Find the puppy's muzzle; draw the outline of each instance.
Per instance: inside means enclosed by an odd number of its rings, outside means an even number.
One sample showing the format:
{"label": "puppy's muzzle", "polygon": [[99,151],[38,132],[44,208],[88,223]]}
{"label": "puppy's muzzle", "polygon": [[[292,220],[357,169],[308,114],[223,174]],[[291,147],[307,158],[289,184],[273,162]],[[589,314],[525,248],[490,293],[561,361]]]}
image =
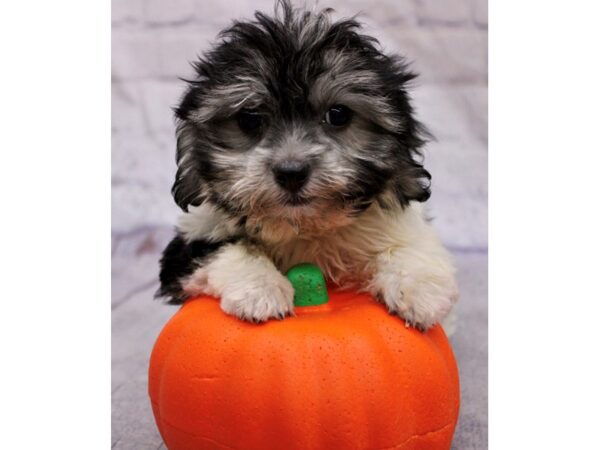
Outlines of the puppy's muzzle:
{"label": "puppy's muzzle", "polygon": [[310,174],[310,167],[307,163],[296,161],[284,161],[273,167],[273,173],[277,184],[290,193],[298,193],[307,182]]}

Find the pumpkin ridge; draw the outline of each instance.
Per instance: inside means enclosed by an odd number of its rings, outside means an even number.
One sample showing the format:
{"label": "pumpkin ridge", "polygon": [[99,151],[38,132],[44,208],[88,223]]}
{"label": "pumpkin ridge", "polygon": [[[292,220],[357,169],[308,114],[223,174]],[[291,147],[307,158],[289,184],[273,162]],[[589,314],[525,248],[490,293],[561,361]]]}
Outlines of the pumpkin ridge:
{"label": "pumpkin ridge", "polygon": [[171,428],[183,434],[204,440],[218,445],[226,449],[231,450],[241,450],[234,447],[231,447],[225,444],[219,442],[213,439],[185,430],[173,425],[163,418],[161,416],[161,422],[167,425]]}
{"label": "pumpkin ridge", "polygon": [[[184,320],[184,315],[180,313],[186,305],[185,303],[180,310],[175,313],[167,323],[163,329],[162,333],[168,330],[179,328],[178,332],[170,337],[168,346],[169,350],[164,354],[159,366],[159,382],[156,390],[156,394],[161,401],[164,390],[164,383],[167,378],[165,374],[169,366],[168,362],[172,361],[175,356],[172,350],[176,344],[180,341],[185,334],[185,331],[192,326],[190,322]],[[162,408],[157,403],[158,411],[161,412]],[[184,324],[180,326],[180,322]]]}
{"label": "pumpkin ridge", "polygon": [[[374,449],[371,450],[400,450],[407,445],[410,441],[428,436],[434,434],[439,433],[454,425],[452,422],[451,422],[441,427],[424,433],[414,435],[410,437],[402,442],[391,447],[387,447]],[[230,450],[240,450],[233,447],[227,445],[210,438],[184,430],[168,422],[168,421],[161,417],[160,421],[165,424],[181,433],[208,441],[209,442],[214,443],[223,447]],[[156,405],[153,401],[152,403]]]}
{"label": "pumpkin ridge", "polygon": [[402,450],[410,441],[421,438],[444,431],[449,427],[454,426],[453,422],[449,422],[449,423],[441,427],[434,430],[428,431],[424,433],[416,434],[410,437],[402,442],[391,447],[389,447],[374,449],[372,450]]}

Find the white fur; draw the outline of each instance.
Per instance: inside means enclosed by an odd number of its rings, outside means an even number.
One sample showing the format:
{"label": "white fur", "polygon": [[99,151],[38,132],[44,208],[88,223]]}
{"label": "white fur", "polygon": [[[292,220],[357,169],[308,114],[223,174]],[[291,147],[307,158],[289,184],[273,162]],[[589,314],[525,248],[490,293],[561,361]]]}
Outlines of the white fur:
{"label": "white fur", "polygon": [[225,246],[216,253],[210,262],[196,270],[183,285],[184,291],[191,295],[206,294],[220,298],[222,310],[245,320],[263,321],[272,318],[281,318],[293,311],[293,303],[294,291],[289,281],[276,268],[268,258],[258,251],[254,254],[241,244],[231,244]]}
{"label": "white fur", "polygon": [[178,221],[178,228],[184,238],[187,242],[202,239],[212,242],[222,241],[236,234],[236,221],[233,219],[229,219],[220,211],[210,204],[206,202],[197,207],[191,206],[188,207],[188,213],[181,215]]}
{"label": "white fur", "polygon": [[[344,286],[352,286],[369,292],[381,299],[391,312],[399,314],[410,324],[426,328],[441,320],[448,314],[458,295],[451,258],[424,217],[420,204],[412,204],[404,210],[397,205],[388,210],[375,204],[357,218],[340,220],[336,223],[327,217],[317,217],[291,224],[287,218],[278,217],[262,218],[262,227],[256,227],[249,221],[245,232],[261,244],[250,252],[241,244],[226,246],[214,255],[209,263],[195,271],[185,284],[184,290],[191,294],[205,293],[221,297],[223,310],[235,315],[260,321],[292,312],[293,289],[282,274],[295,264],[309,262],[317,264],[331,281]],[[225,223],[219,223],[218,212],[206,208],[199,215],[200,209],[194,210],[180,221],[180,230],[188,240],[201,236],[194,231],[213,229],[213,235],[219,238],[230,230]]]}

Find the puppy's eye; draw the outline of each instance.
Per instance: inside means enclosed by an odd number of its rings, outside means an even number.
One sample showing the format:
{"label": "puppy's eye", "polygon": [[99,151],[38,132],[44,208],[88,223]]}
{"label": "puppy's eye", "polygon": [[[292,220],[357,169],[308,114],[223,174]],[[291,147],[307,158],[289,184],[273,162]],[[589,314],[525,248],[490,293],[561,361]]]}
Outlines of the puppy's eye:
{"label": "puppy's eye", "polygon": [[241,130],[247,133],[255,133],[260,130],[264,122],[264,118],[263,115],[256,111],[252,110],[243,110],[238,113],[237,117],[237,121],[239,126]]}
{"label": "puppy's eye", "polygon": [[352,115],[352,111],[347,107],[343,105],[334,105],[326,112],[325,116],[325,120],[328,124],[336,127],[340,127],[345,125],[351,121]]}

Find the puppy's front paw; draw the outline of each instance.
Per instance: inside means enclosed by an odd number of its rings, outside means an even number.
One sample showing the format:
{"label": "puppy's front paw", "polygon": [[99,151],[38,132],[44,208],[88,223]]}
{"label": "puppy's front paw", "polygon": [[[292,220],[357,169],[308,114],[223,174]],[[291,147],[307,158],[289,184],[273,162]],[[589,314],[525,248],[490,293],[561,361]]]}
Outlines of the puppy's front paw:
{"label": "puppy's front paw", "polygon": [[458,291],[456,283],[452,274],[444,274],[429,272],[406,273],[402,272],[395,274],[383,274],[376,276],[373,282],[373,287],[377,296],[383,301],[391,312],[399,315],[405,320],[408,326],[413,326],[421,330],[426,330],[446,317],[458,297]]}
{"label": "puppy's front paw", "polygon": [[221,296],[221,307],[224,311],[241,319],[257,322],[263,322],[272,318],[281,319],[293,312],[294,289],[288,280],[280,273],[274,270],[264,271],[258,269],[256,273],[248,274],[230,285],[226,286]]}

